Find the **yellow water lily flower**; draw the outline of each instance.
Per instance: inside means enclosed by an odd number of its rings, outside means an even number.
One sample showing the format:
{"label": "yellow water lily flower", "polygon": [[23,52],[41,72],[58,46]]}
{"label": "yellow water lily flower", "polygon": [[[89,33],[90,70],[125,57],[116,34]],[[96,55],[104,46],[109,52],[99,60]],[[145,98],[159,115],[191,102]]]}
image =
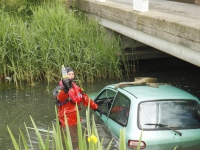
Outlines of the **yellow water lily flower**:
{"label": "yellow water lily flower", "polygon": [[97,143],[98,140],[96,136],[92,134],[89,138],[88,136],[88,140],[87,138],[88,142],[93,141],[95,143]]}

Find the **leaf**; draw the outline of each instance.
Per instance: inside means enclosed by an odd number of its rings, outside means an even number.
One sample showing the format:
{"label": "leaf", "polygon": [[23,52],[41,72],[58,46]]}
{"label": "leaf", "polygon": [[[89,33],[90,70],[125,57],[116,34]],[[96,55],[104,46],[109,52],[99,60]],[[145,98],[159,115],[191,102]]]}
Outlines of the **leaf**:
{"label": "leaf", "polygon": [[20,150],[19,146],[16,141],[9,127],[7,125],[7,128],[8,130],[13,143],[15,150]]}
{"label": "leaf", "polygon": [[28,150],[29,150],[27,142],[21,130],[19,128],[20,132],[20,136],[21,135],[24,146],[25,149]]}
{"label": "leaf", "polygon": [[30,116],[32,124],[33,124],[36,134],[38,138],[38,141],[40,145],[42,148],[43,149],[45,149],[45,145],[43,140],[36,125],[34,121],[31,116]]}
{"label": "leaf", "polygon": [[120,129],[120,137],[119,150],[125,150],[126,148],[125,134],[125,128],[121,128],[123,129]]}
{"label": "leaf", "polygon": [[140,145],[142,138],[143,130],[142,130],[139,141],[137,148],[137,150],[140,150]]}

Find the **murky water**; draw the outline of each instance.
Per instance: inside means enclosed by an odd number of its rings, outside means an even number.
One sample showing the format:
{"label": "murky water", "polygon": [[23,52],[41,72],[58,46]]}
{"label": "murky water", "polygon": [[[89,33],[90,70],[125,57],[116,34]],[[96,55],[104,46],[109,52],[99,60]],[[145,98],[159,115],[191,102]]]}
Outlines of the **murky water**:
{"label": "murky water", "polygon": [[[19,128],[23,130],[25,122],[26,126],[32,127],[30,116],[33,118],[38,128],[43,129],[47,129],[49,125],[51,127],[54,121],[55,117],[55,108],[54,99],[52,96],[51,91],[56,85],[56,84],[48,86],[45,84],[41,84],[36,87],[31,88],[28,86],[21,90],[16,90],[8,86],[2,85],[0,87],[0,150],[10,150],[14,149],[12,142],[8,133],[7,127],[8,125],[16,138],[18,138],[19,132]],[[174,58],[168,58],[166,59],[142,60],[138,62],[137,72],[133,75],[129,77],[125,76],[123,81],[133,81],[135,77],[153,77],[158,78],[158,81],[164,83],[169,83],[190,92],[200,98],[200,68],[190,64]],[[94,83],[93,85],[87,84],[83,84],[85,92],[91,96],[93,95],[106,85],[113,83],[122,82],[120,81],[105,80]],[[104,137],[104,143],[106,148],[112,137],[112,136],[109,130],[95,114],[95,119],[98,129],[100,137]],[[85,123],[84,119],[85,115],[84,108],[81,113],[83,120],[83,127]],[[113,150],[118,149],[115,143],[113,143],[111,149]],[[35,140],[34,143],[38,143],[36,139],[33,134],[32,140]]]}

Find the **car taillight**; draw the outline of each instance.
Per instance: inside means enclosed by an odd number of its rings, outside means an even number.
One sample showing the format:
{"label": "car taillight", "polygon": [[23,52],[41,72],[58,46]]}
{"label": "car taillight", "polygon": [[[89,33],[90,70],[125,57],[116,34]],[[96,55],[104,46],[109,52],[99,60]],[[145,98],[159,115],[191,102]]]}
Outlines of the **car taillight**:
{"label": "car taillight", "polygon": [[[139,141],[137,140],[129,140],[128,143],[129,148],[133,148],[131,149],[137,148],[137,147],[139,143]],[[146,146],[145,142],[143,141],[141,141],[140,144],[140,149],[144,149]]]}

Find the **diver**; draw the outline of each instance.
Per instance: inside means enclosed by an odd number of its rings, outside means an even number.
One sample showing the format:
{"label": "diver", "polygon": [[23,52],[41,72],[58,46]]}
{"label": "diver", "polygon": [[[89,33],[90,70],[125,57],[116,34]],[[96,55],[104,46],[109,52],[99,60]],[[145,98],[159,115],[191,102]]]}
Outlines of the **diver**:
{"label": "diver", "polygon": [[[94,110],[94,111],[98,111],[101,115],[101,109],[99,109],[97,104],[92,100],[91,100],[87,94],[83,93],[82,89],[77,85],[73,82],[74,76],[75,76],[74,73],[73,69],[68,67],[63,67],[62,70],[62,76],[63,76],[60,82],[59,81],[59,86],[56,87],[53,91],[53,96],[54,96],[56,100],[56,104],[58,105],[58,116],[60,124],[63,127],[65,127],[65,115],[67,120],[68,126],[71,126],[77,124],[77,118],[76,103],[79,107],[81,103],[85,106],[88,106],[90,103],[90,108]],[[63,70],[64,71],[66,72],[64,76]]]}

